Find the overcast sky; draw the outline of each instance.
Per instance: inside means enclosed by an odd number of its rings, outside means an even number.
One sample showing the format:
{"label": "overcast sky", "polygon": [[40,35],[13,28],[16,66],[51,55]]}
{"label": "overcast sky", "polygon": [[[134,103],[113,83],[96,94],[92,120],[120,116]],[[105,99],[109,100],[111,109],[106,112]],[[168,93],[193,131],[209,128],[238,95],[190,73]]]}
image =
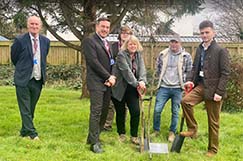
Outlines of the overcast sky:
{"label": "overcast sky", "polygon": [[192,36],[193,34],[193,32],[198,32],[198,27],[200,22],[207,19],[213,21],[216,15],[215,12],[217,12],[213,10],[208,3],[206,3],[205,8],[199,13],[193,16],[184,16],[180,19],[176,19],[174,25],[173,30],[181,35],[188,36]]}

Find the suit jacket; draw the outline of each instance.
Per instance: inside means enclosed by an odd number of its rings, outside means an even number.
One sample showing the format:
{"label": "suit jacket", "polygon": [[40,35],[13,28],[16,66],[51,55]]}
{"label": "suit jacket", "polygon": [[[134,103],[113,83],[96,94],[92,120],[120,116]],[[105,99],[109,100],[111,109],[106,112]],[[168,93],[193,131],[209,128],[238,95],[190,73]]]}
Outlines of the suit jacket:
{"label": "suit jacket", "polygon": [[118,100],[121,101],[124,95],[128,84],[134,87],[135,89],[138,85],[139,80],[140,81],[144,81],[146,84],[146,71],[144,61],[142,56],[141,53],[137,52],[135,53],[136,55],[135,63],[137,64],[136,67],[136,75],[133,74],[132,69],[132,63],[129,52],[127,50],[125,51],[120,51],[117,56],[117,61],[115,66],[114,67],[114,73],[117,78],[116,83],[114,87],[112,87],[112,96]]}
{"label": "suit jacket", "polygon": [[[26,33],[15,38],[13,45],[11,47],[11,58],[12,62],[15,66],[14,80],[15,84],[15,85],[25,87],[28,83],[31,77],[32,72],[33,68],[33,56],[32,45],[29,33]],[[45,83],[46,77],[46,57],[47,57],[50,45],[50,40],[47,38],[41,35],[39,35],[41,60],[41,79],[43,84]]]}
{"label": "suit jacket", "polygon": [[[110,77],[112,69],[112,67],[110,63],[110,58],[104,44],[99,36],[95,33],[95,34],[83,40],[83,49],[86,61],[87,71],[87,78],[86,76],[88,90],[97,90],[106,91],[108,87],[104,85],[105,81]],[[112,53],[112,49],[110,45],[110,56],[113,57]]]}
{"label": "suit jacket", "polygon": [[115,42],[112,44],[112,48],[113,54],[114,59],[116,59],[117,56],[119,51],[119,42]]}
{"label": "suit jacket", "polygon": [[[204,84],[204,95],[205,99],[209,100],[213,100],[214,94],[216,93],[221,96],[225,97],[226,92],[226,88],[227,82],[229,78],[230,72],[230,63],[228,51],[217,44],[216,41],[213,41],[206,51],[203,68],[204,76],[203,80]],[[200,55],[202,51],[203,50],[204,50],[202,45],[201,43],[197,49],[191,73],[187,76],[187,81],[193,81],[196,86],[198,84],[200,65]]]}

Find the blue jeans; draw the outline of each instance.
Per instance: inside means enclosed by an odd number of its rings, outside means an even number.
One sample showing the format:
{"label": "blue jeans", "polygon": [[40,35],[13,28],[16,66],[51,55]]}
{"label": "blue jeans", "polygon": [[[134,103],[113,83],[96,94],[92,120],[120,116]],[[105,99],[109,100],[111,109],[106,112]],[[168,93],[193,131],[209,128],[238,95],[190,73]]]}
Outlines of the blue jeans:
{"label": "blue jeans", "polygon": [[172,114],[171,119],[170,131],[174,132],[175,133],[176,131],[179,117],[179,113],[180,105],[182,97],[182,89],[180,88],[168,88],[160,87],[157,93],[155,105],[154,112],[153,129],[157,131],[160,131],[161,113],[163,110],[166,103],[170,98],[171,100],[171,110]]}

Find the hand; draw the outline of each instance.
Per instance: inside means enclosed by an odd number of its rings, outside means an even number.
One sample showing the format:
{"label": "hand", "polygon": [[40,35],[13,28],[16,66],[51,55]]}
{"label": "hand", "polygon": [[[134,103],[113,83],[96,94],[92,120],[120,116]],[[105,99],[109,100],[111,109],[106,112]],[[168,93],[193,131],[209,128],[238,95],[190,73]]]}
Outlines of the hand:
{"label": "hand", "polygon": [[113,75],[111,75],[108,80],[110,82],[111,86],[114,86],[116,82],[116,77]]}
{"label": "hand", "polygon": [[194,83],[190,81],[189,81],[184,84],[185,92],[188,93],[193,89],[194,85]]}
{"label": "hand", "polygon": [[115,85],[116,81],[116,77],[113,75],[112,75],[106,80],[107,81],[103,84],[109,87],[111,87]]}
{"label": "hand", "polygon": [[111,87],[111,83],[108,81],[107,81],[103,84],[109,87]]}
{"label": "hand", "polygon": [[215,93],[214,95],[214,99],[213,97],[214,101],[218,102],[222,100],[222,96],[219,95]]}
{"label": "hand", "polygon": [[138,86],[139,88],[143,90],[146,89],[146,86],[144,82],[143,81],[139,81]]}

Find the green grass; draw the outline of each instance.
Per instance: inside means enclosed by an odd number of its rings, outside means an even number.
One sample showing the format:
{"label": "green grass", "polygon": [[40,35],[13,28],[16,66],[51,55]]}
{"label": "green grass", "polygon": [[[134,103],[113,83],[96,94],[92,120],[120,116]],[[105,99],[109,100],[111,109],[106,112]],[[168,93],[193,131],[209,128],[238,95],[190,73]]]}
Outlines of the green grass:
{"label": "green grass", "polygon": [[[86,138],[88,131],[89,107],[89,99],[79,100],[80,92],[61,89],[50,89],[44,88],[36,109],[35,116],[35,125],[38,131],[41,141],[36,142],[25,139],[18,136],[21,123],[15,93],[14,87],[0,87],[0,161],[81,161],[85,160],[98,161],[139,161],[149,160],[148,152],[142,154],[138,152],[138,147],[132,145],[129,141],[125,143],[119,143],[114,122],[112,132],[105,132],[101,134],[101,138],[105,152],[101,154],[95,154],[91,152],[86,144]],[[243,132],[242,123],[243,113],[230,114],[226,113],[221,113],[220,143],[220,147],[218,155],[212,159],[204,156],[207,148],[207,120],[206,113],[201,104],[195,108],[195,113],[199,126],[199,138],[195,140],[185,138],[185,140],[180,154],[175,153],[163,154],[153,154],[152,160],[185,161],[204,161],[208,160],[223,161],[238,161],[243,160]],[[159,142],[167,143],[166,139],[168,134],[168,130],[170,117],[170,108],[166,107],[162,115],[161,137],[152,140]],[[129,126],[127,126],[127,131],[129,131]],[[130,132],[127,132],[128,137]],[[172,146],[169,143],[169,148]]]}

